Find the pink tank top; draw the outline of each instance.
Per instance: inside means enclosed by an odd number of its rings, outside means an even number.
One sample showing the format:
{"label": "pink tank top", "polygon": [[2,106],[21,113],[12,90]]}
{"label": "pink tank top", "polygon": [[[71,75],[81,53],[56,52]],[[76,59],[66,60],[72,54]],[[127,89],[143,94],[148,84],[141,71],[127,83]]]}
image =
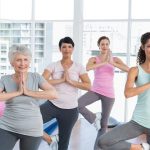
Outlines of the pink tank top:
{"label": "pink tank top", "polygon": [[[100,67],[96,67],[98,68],[94,69],[94,78],[93,85],[91,89],[91,91],[95,92],[100,94],[111,98],[115,98],[114,87],[113,83],[114,75],[114,66],[110,64],[106,64]],[[96,63],[100,63],[100,61],[101,61],[99,57],[96,57]]]}
{"label": "pink tank top", "polygon": [[2,116],[5,108],[5,103],[4,102],[0,102],[0,118]]}

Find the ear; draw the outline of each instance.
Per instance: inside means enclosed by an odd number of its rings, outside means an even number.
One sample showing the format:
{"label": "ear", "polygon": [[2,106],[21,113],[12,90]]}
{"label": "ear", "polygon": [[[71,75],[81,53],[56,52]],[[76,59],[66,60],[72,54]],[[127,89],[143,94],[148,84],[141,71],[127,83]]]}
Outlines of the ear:
{"label": "ear", "polygon": [[144,50],[145,50],[144,46],[142,45],[141,44],[141,49]]}

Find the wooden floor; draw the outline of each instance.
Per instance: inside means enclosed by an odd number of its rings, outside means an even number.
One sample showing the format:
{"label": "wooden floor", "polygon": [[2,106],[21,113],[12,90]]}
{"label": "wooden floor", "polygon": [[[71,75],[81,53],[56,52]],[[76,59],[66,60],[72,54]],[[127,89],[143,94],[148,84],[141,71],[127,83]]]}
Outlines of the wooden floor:
{"label": "wooden floor", "polygon": [[[83,118],[82,118],[78,120],[73,129],[70,142],[69,146],[69,150],[93,150],[94,142],[95,144],[95,139],[97,134],[96,129]],[[40,144],[39,150],[51,150],[46,142],[42,141],[41,146]],[[141,143],[141,139],[142,141],[144,140],[145,142],[145,136],[141,136],[135,139],[130,140],[130,142],[137,143]],[[18,145],[17,143],[15,147],[13,150],[19,150]]]}

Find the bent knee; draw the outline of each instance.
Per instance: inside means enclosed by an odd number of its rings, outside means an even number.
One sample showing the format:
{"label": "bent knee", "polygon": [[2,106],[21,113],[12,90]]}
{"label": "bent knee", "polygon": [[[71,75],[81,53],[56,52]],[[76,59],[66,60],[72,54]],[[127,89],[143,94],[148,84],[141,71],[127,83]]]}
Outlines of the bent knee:
{"label": "bent knee", "polygon": [[98,142],[98,147],[102,149],[106,148],[108,143],[107,139],[102,135],[99,139]]}

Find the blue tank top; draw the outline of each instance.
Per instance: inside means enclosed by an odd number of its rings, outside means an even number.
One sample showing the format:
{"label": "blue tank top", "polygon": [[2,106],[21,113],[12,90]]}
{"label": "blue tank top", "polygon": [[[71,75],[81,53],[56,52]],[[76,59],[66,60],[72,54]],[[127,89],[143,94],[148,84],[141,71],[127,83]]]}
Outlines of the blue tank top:
{"label": "blue tank top", "polygon": [[[148,89],[142,93],[138,95],[137,103],[133,114],[132,119],[133,120],[139,124],[147,128],[150,128],[150,89]],[[138,66],[138,76],[136,82],[136,86],[138,87],[150,82],[150,73],[145,72],[141,66]]]}

